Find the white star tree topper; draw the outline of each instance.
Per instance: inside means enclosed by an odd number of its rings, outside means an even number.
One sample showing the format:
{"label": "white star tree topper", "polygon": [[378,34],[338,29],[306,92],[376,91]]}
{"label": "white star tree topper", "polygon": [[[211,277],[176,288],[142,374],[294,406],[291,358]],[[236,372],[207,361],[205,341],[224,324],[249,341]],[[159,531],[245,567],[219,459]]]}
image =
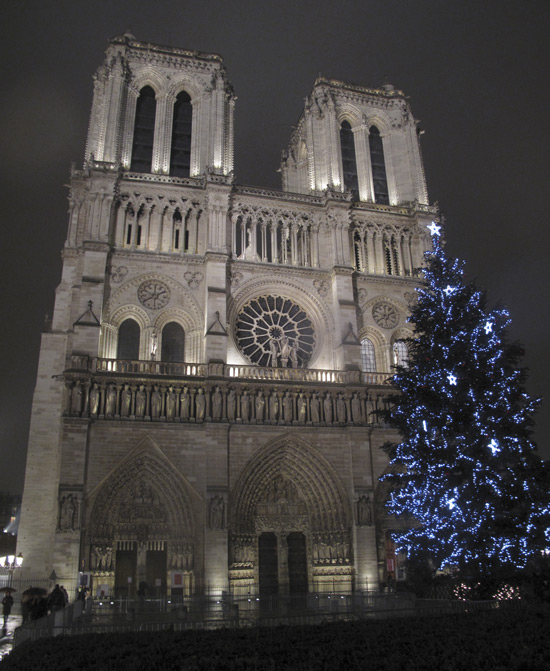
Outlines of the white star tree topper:
{"label": "white star tree topper", "polygon": [[429,230],[431,235],[434,236],[440,236],[441,234],[441,226],[437,225],[433,220],[430,225],[427,225],[428,230]]}

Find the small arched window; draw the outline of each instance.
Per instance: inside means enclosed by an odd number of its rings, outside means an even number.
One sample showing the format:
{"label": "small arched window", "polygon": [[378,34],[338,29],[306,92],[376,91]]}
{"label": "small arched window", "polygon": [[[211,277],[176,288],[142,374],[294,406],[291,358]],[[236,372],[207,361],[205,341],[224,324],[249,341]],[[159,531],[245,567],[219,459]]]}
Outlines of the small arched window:
{"label": "small arched window", "polygon": [[354,134],[348,121],[343,121],[340,128],[340,139],[342,160],[344,187],[348,190],[352,192],[354,199],[358,199],[358,177],[354,138]]}
{"label": "small arched window", "polygon": [[393,258],[392,255],[391,240],[385,237],[384,238],[384,252],[386,272],[387,275],[391,275],[394,274],[394,271],[392,263]]}
{"label": "small arched window", "polygon": [[401,340],[396,340],[393,344],[393,362],[395,366],[399,366],[408,367],[409,360],[408,359],[408,349],[406,343]]}
{"label": "small arched window", "polygon": [[373,342],[368,338],[364,338],[361,342],[361,348],[362,370],[364,372],[376,372],[376,363],[375,348]]}
{"label": "small arched window", "polygon": [[184,330],[181,325],[176,322],[169,322],[164,327],[162,331],[162,337],[161,360],[171,362],[184,362]]}
{"label": "small arched window", "polygon": [[360,236],[358,232],[356,231],[353,238],[354,250],[354,256],[355,266],[356,270],[361,271],[363,270],[362,247],[362,241]]}
{"label": "small arched window", "polygon": [[185,252],[187,249],[187,232],[184,225],[182,215],[179,209],[176,209],[173,214],[172,218],[173,230],[172,241],[173,251],[179,251],[183,250]]}
{"label": "small arched window", "polygon": [[393,270],[393,274],[400,275],[401,273],[399,262],[398,245],[398,241],[396,241],[395,237],[392,237],[392,252]]}
{"label": "small arched window", "polygon": [[140,328],[137,322],[131,318],[127,318],[120,326],[118,332],[117,359],[138,360],[139,356]]}
{"label": "small arched window", "polygon": [[190,95],[183,91],[178,94],[174,107],[172,132],[170,162],[170,175],[175,176],[186,177],[190,176],[191,154],[192,116],[192,107]]}
{"label": "small arched window", "polygon": [[137,102],[134,129],[131,164],[130,169],[136,172],[147,173],[151,172],[153,150],[156,107],[155,91],[149,86],[145,86],[140,92]]}
{"label": "small arched window", "polygon": [[375,203],[385,204],[389,204],[389,198],[386,173],[383,144],[379,129],[373,126],[369,130],[369,143],[372,173]]}

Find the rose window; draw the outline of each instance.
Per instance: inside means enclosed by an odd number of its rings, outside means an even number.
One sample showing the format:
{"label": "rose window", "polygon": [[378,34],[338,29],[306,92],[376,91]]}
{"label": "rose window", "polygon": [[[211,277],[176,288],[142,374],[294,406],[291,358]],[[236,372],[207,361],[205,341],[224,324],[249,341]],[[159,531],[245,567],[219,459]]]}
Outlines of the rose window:
{"label": "rose window", "polygon": [[304,310],[290,299],[272,296],[262,296],[252,300],[242,308],[237,318],[235,329],[237,343],[241,352],[250,362],[262,366],[285,367],[306,367],[315,346],[315,332],[311,321]]}

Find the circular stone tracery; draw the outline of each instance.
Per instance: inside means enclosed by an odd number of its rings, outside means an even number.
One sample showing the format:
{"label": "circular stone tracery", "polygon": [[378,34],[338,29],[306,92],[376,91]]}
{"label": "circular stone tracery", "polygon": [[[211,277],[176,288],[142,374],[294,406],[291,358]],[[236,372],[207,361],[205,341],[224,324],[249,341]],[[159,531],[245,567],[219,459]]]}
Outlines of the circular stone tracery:
{"label": "circular stone tracery", "polygon": [[145,307],[155,310],[162,308],[170,301],[170,290],[164,282],[157,280],[148,280],[141,283],[137,291],[138,298]]}
{"label": "circular stone tracery", "polygon": [[388,301],[380,301],[374,305],[372,309],[372,314],[375,322],[383,328],[389,329],[394,328],[397,326],[399,319],[398,314],[394,307]]}
{"label": "circular stone tracery", "polygon": [[290,299],[272,295],[258,297],[248,302],[242,309],[237,318],[235,327],[236,341],[241,352],[252,363],[262,366],[287,367],[305,367],[311,357],[315,343],[315,332],[311,321],[304,310]]}

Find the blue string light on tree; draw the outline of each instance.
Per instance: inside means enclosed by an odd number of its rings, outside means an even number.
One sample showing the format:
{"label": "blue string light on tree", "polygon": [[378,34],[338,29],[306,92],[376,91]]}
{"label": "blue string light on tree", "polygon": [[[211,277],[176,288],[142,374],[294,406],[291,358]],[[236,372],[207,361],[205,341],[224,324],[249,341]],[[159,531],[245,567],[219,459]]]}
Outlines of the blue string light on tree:
{"label": "blue string light on tree", "polygon": [[427,227],[431,235],[433,250],[426,254],[423,284],[417,289],[418,299],[408,319],[415,329],[415,337],[407,342],[409,353],[408,367],[398,366],[392,381],[398,391],[389,418],[390,425],[401,433],[402,441],[389,449],[394,474],[387,476],[393,484],[387,505],[390,513],[402,517],[403,529],[394,533],[398,551],[407,551],[412,558],[428,557],[435,568],[453,565],[468,574],[488,575],[498,566],[525,567],[529,558],[550,547],[550,485],[530,435],[533,415],[538,403],[525,393],[525,372],[519,367],[522,351],[518,345],[507,341],[505,329],[511,321],[505,309],[486,310],[486,294],[464,280],[463,262],[445,256],[441,238],[441,226],[433,221]]}
{"label": "blue string light on tree", "polygon": [[491,451],[493,455],[495,455],[500,452],[500,448],[497,441],[493,438],[490,442],[489,444],[489,448]]}

